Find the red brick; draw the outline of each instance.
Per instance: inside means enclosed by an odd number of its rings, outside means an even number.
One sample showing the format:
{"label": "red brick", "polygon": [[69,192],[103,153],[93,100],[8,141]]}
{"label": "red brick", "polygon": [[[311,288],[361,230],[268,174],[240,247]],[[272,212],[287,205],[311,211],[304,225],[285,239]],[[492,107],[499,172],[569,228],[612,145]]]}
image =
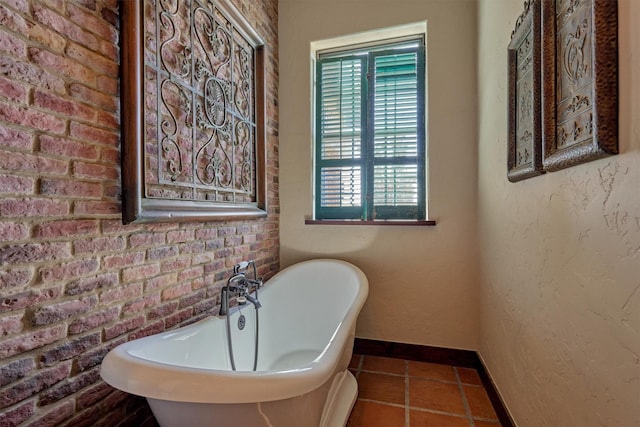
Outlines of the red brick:
{"label": "red brick", "polygon": [[90,182],[84,182],[76,180],[62,179],[41,179],[40,193],[44,195],[53,195],[66,197],[83,198],[101,198],[103,191],[102,183]]}
{"label": "red brick", "polygon": [[190,241],[181,246],[181,253],[184,254],[188,254],[201,253],[205,251],[206,245],[204,242],[200,241]]}
{"label": "red brick", "polygon": [[173,302],[166,303],[158,306],[154,307],[148,311],[147,316],[147,320],[152,320],[165,317],[175,312],[178,307],[178,302],[173,301]]}
{"label": "red brick", "polygon": [[192,317],[193,313],[193,307],[189,307],[173,315],[166,318],[165,321],[165,325],[167,329],[179,324],[183,322]]}
{"label": "red brick", "polygon": [[118,147],[120,142],[119,134],[115,132],[72,121],[70,125],[70,136],[83,141],[96,143],[114,147]]}
{"label": "red brick", "polygon": [[41,278],[44,283],[48,283],[73,279],[89,274],[98,270],[99,266],[99,261],[95,258],[88,258],[84,259],[80,258],[71,262],[50,267],[43,268],[41,271]]}
{"label": "red brick", "polygon": [[33,217],[58,216],[67,215],[69,212],[69,206],[68,202],[56,200],[42,199],[15,199],[5,198],[0,200],[0,216],[7,218],[12,217]]}
{"label": "red brick", "polygon": [[120,311],[118,307],[113,307],[98,312],[94,312],[72,322],[69,326],[69,334],[73,335],[78,334],[100,327],[109,323],[118,318]]}
{"label": "red brick", "polygon": [[100,54],[74,43],[68,43],[66,50],[66,55],[70,58],[74,59],[80,63],[89,64],[91,68],[103,74],[114,77],[118,76],[118,64],[112,60],[107,58]]}
{"label": "red brick", "polygon": [[34,402],[28,402],[9,410],[3,411],[1,420],[2,422],[2,427],[7,426],[8,427],[21,425],[24,421],[30,418],[35,412],[35,406]]}
{"label": "red brick", "polygon": [[117,96],[119,92],[119,88],[118,79],[114,77],[101,75],[102,76],[98,76],[96,84],[96,88],[100,91],[108,95]]}
{"label": "red brick", "polygon": [[24,328],[23,321],[24,314],[22,313],[15,314],[3,317],[0,317],[0,338],[2,338],[22,332]]}
{"label": "red brick", "polygon": [[145,297],[140,299],[129,301],[125,303],[122,310],[122,314],[126,316],[131,314],[138,313],[142,311],[146,305]]}
{"label": "red brick", "polygon": [[161,271],[164,273],[168,272],[172,272],[185,269],[190,266],[191,262],[191,258],[188,256],[183,256],[181,257],[165,260],[161,262]]}
{"label": "red brick", "polygon": [[112,215],[121,213],[121,204],[117,202],[99,201],[76,201],[74,204],[74,213],[77,215]]}
{"label": "red brick", "polygon": [[74,403],[71,401],[66,401],[52,409],[43,415],[37,418],[33,421],[25,425],[24,427],[43,427],[58,426],[65,420],[71,417],[74,412]]}
{"label": "red brick", "polygon": [[52,175],[66,174],[68,165],[66,161],[57,159],[48,158],[41,156],[16,152],[3,152],[0,158],[0,169],[11,171],[30,172],[34,172]]}
{"label": "red brick", "polygon": [[225,227],[220,227],[218,230],[218,234],[220,237],[224,237],[237,234],[236,233],[236,227],[227,226]]}
{"label": "red brick", "polygon": [[229,236],[224,239],[225,241],[225,246],[230,247],[234,247],[241,244],[242,242],[242,236]]}
{"label": "red brick", "polygon": [[91,349],[94,348],[101,343],[101,333],[99,332],[62,343],[51,349],[45,352],[41,355],[39,360],[41,366],[51,366],[62,361],[70,359]]}
{"label": "red brick", "polygon": [[118,34],[114,26],[110,24],[106,21],[72,4],[70,4],[68,8],[68,14],[71,21],[80,23],[92,32],[112,44],[116,44],[118,40]]}
{"label": "red brick", "polygon": [[153,246],[165,243],[165,234],[163,233],[143,232],[141,233],[134,234],[129,237],[129,242],[132,248],[133,247]]}
{"label": "red brick", "polygon": [[178,255],[179,251],[177,246],[163,246],[161,247],[157,247],[151,248],[147,250],[147,258],[150,260],[158,260],[175,257]]}
{"label": "red brick", "polygon": [[181,230],[177,231],[171,231],[167,233],[167,241],[171,243],[186,242],[194,239],[194,230]]}
{"label": "red brick", "polygon": [[189,283],[185,284],[181,284],[167,288],[162,291],[162,300],[165,301],[178,298],[187,294],[191,291],[191,287]]}
{"label": "red brick", "polygon": [[29,127],[40,130],[60,134],[66,130],[66,124],[64,120],[55,116],[33,109],[0,103],[0,120],[22,126]]}
{"label": "red brick", "polygon": [[33,277],[33,271],[29,268],[25,268],[23,269],[11,269],[3,271],[0,271],[0,291],[6,291],[6,289],[11,289],[24,287],[30,283]]}
{"label": "red brick", "polygon": [[94,160],[98,158],[98,150],[96,146],[90,145],[84,142],[78,142],[63,138],[55,137],[48,135],[40,135],[40,152],[68,158],[78,158],[90,160]]}
{"label": "red brick", "polygon": [[34,94],[33,105],[42,109],[49,110],[59,114],[73,118],[80,118],[86,120],[94,120],[96,116],[96,111],[92,108],[75,100],[66,99],[54,94],[53,94],[38,90]]}
{"label": "red brick", "polygon": [[195,279],[203,276],[204,272],[204,270],[203,266],[199,265],[198,265],[191,268],[181,271],[179,276],[181,281],[182,280],[184,281],[188,280]]}
{"label": "red brick", "polygon": [[224,247],[224,240],[222,239],[213,239],[215,240],[210,240],[205,243],[205,249],[206,251],[210,251],[222,248]]}
{"label": "red brick", "polygon": [[195,230],[195,238],[200,241],[204,240],[208,240],[215,239],[218,237],[218,229],[216,228],[207,228],[203,229]]}
{"label": "red brick", "polygon": [[162,289],[175,284],[178,280],[176,271],[171,273],[158,276],[150,279],[145,282],[145,292],[153,291],[155,290]]}
{"label": "red brick", "polygon": [[132,233],[143,229],[145,225],[141,224],[131,224],[123,225],[123,224],[121,219],[113,220],[105,219],[101,221],[103,234],[115,234],[113,233],[131,235]]}
{"label": "red brick", "polygon": [[41,370],[35,375],[16,383],[4,391],[0,396],[0,409],[13,405],[64,379],[71,373],[71,363],[65,363],[51,369]]}
{"label": "red brick", "polygon": [[69,85],[69,92],[74,98],[81,99],[87,103],[101,108],[111,112],[117,112],[119,107],[118,106],[117,98],[111,95],[103,93],[81,84],[74,83]]}
{"label": "red brick", "polygon": [[103,257],[102,262],[102,267],[107,269],[118,268],[126,267],[139,264],[143,262],[145,258],[144,252],[133,252],[129,253],[125,253],[113,255],[107,255]]}
{"label": "red brick", "polygon": [[108,352],[113,348],[120,344],[126,342],[126,337],[124,337],[119,339],[111,341],[106,345],[100,346],[93,350],[84,353],[77,358],[77,367],[80,372],[85,371],[91,368],[100,364]]}
{"label": "red brick", "polygon": [[68,38],[92,49],[97,49],[99,45],[97,38],[92,34],[74,23],[70,22],[64,17],[55,12],[36,3],[33,7],[33,15],[36,20],[41,23],[52,28],[59,33]]}
{"label": "red brick", "polygon": [[91,85],[95,84],[97,73],[91,69],[79,63],[72,59],[35,47],[30,47],[28,50],[28,58],[35,64],[56,74],[62,75],[83,83]]}
{"label": "red brick", "polygon": [[18,33],[22,33],[26,32],[27,26],[27,22],[21,15],[14,12],[9,9],[7,9],[4,5],[0,5],[0,22],[3,26],[12,30]]}
{"label": "red brick", "polygon": [[117,288],[112,289],[105,291],[100,294],[100,303],[107,304],[118,301],[128,301],[140,297],[142,294],[142,283],[133,283],[135,284],[123,285]]}
{"label": "red brick", "polygon": [[44,26],[34,22],[30,24],[29,30],[27,35],[30,41],[47,47],[51,50],[57,52],[62,53],[67,42],[67,39],[59,34],[54,30],[49,27]]}
{"label": "red brick", "polygon": [[129,334],[128,339],[133,340],[147,336],[153,335],[165,331],[165,326],[164,321],[160,320],[153,323],[147,325],[143,328],[131,334]]}
{"label": "red brick", "polygon": [[65,294],[71,296],[77,295],[83,293],[92,292],[112,287],[118,284],[118,274],[112,272],[89,277],[81,278],[67,285]]}
{"label": "red brick", "polygon": [[160,267],[158,263],[154,263],[141,266],[128,268],[122,271],[122,280],[124,283],[148,279],[154,277],[160,273]]}
{"label": "red brick", "polygon": [[101,422],[106,422],[100,407],[97,405],[89,409],[81,410],[76,406],[76,412],[72,418],[68,419],[62,424],[57,427],[99,427],[100,422],[95,421],[102,418]]}
{"label": "red brick", "polygon": [[0,124],[0,146],[5,147],[20,149],[22,150],[31,151],[33,147],[33,140],[32,135],[30,132],[8,128]]}
{"label": "red brick", "polygon": [[219,303],[214,300],[210,298],[199,302],[193,306],[193,314],[198,315],[204,313],[210,314],[214,312],[217,313],[219,309]]}
{"label": "red brick", "polygon": [[119,172],[116,165],[117,164],[105,165],[75,161],[73,164],[73,176],[81,178],[90,178],[104,180],[117,180],[119,177]]}
{"label": "red brick", "polygon": [[66,334],[65,325],[57,325],[47,328],[28,332],[7,340],[0,342],[0,359],[8,357],[35,349],[54,342],[64,338]]}
{"label": "red brick", "polygon": [[25,377],[31,373],[36,366],[32,357],[28,358],[20,359],[2,366],[0,366],[0,387],[4,386]]}
{"label": "red brick", "polygon": [[[0,77],[0,96],[6,99],[16,102],[26,104],[28,99],[27,100],[28,93],[27,88],[21,84],[11,80]],[[2,36],[4,33],[0,31],[0,46],[2,46],[3,38]]]}
{"label": "red brick", "polygon": [[191,306],[199,302],[204,299],[205,299],[207,293],[203,290],[201,290],[197,292],[192,294],[189,294],[180,299],[179,304],[179,308],[183,308]]}
{"label": "red brick", "polygon": [[94,295],[77,300],[68,301],[42,307],[35,310],[32,317],[32,325],[36,326],[56,323],[76,315],[88,312],[97,304],[98,300],[97,296]]}
{"label": "red brick", "polygon": [[33,243],[21,245],[10,246],[0,249],[0,264],[8,264],[32,262],[41,262],[69,258],[71,257],[70,244],[66,242],[58,243]]}
{"label": "red brick", "polygon": [[114,237],[101,237],[89,239],[75,240],[74,245],[74,252],[76,255],[89,253],[94,254],[101,252],[109,252],[122,251],[126,245],[125,239],[119,235]]}
{"label": "red brick", "polygon": [[39,68],[30,63],[17,60],[7,56],[0,55],[0,69],[5,77],[30,84],[30,85],[62,94],[66,92],[66,87],[63,79]]}
{"label": "red brick", "polygon": [[108,8],[103,8],[101,12],[101,15],[105,21],[106,21],[115,26],[118,25],[118,17],[117,13],[113,10]]}
{"label": "red brick", "polygon": [[31,177],[20,176],[14,175],[6,175],[0,174],[0,193],[11,194],[11,193],[34,194],[34,189],[35,179]]}
{"label": "red brick", "polygon": [[145,322],[144,316],[139,316],[134,318],[133,318],[122,321],[110,327],[104,329],[104,340],[110,340],[116,337],[124,334],[141,327]]}
{"label": "red brick", "polygon": [[110,393],[112,389],[109,385],[103,382],[100,382],[88,388],[79,394],[76,399],[78,409],[83,409],[88,408],[100,401]]}
{"label": "red brick", "polygon": [[29,236],[29,228],[26,224],[13,222],[0,222],[0,241],[9,242],[19,240],[23,240]]}
{"label": "red brick", "polygon": [[89,234],[95,234],[98,230],[98,224],[96,220],[63,220],[47,222],[39,224],[34,227],[34,237],[39,238],[74,237]]}

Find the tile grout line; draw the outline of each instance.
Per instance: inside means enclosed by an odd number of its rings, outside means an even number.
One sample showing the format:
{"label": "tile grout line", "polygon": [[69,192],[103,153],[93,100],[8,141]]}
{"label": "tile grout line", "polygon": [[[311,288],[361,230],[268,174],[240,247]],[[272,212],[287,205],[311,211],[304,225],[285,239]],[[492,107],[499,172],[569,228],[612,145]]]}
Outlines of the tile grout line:
{"label": "tile grout line", "polygon": [[475,427],[475,425],[467,399],[461,382],[457,367],[454,366],[453,368],[457,382],[457,385],[460,392],[466,414],[471,427]]}
{"label": "tile grout line", "polygon": [[365,356],[363,355],[359,355],[359,361],[356,368],[356,374],[355,376],[356,380],[358,379],[360,374],[362,371],[362,369],[364,361]]}
{"label": "tile grout line", "polygon": [[406,359],[404,362],[404,369],[405,373],[404,377],[405,393],[405,406],[404,410],[405,416],[405,427],[410,427],[410,412],[409,383],[409,363]]}

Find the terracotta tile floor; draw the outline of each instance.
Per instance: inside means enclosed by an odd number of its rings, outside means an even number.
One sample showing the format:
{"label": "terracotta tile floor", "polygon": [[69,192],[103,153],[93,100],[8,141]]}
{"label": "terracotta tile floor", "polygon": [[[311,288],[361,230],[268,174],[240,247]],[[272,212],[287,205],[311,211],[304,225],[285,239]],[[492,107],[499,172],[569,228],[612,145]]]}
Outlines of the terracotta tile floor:
{"label": "terracotta tile floor", "polygon": [[351,361],[350,369],[358,381],[359,395],[346,427],[501,427],[499,422],[476,370],[468,368],[372,356],[354,355]]}

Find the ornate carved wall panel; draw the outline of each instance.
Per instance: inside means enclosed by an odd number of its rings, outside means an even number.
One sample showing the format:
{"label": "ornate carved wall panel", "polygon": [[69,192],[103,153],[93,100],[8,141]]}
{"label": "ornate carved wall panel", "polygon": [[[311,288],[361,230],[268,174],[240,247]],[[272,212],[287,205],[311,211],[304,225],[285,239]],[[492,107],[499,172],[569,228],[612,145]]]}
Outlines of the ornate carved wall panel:
{"label": "ornate carved wall panel", "polygon": [[509,104],[508,179],[514,182],[542,174],[542,126],[541,105],[542,101],[541,88],[541,5],[539,0],[529,0],[524,3],[525,10],[518,19],[508,48]]}
{"label": "ornate carved wall panel", "polygon": [[552,44],[544,44],[544,82],[553,82],[545,92],[545,96],[553,100],[551,110],[545,111],[544,154],[544,170],[553,171],[618,153],[617,52],[617,0],[559,0],[544,3],[543,22],[543,32],[550,35],[549,39],[556,41]]}
{"label": "ornate carved wall panel", "polygon": [[231,3],[218,0],[136,0],[121,2],[123,17],[123,147],[124,222],[255,217],[265,215],[264,88],[263,41]]}

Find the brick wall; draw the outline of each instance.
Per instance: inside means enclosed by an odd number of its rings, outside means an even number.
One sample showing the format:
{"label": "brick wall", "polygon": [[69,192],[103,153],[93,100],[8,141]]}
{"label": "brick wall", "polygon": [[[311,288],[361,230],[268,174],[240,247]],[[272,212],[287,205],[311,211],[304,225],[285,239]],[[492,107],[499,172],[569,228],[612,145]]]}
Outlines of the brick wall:
{"label": "brick wall", "polygon": [[122,342],[193,322],[217,311],[219,290],[234,263],[241,259],[257,259],[260,274],[269,278],[279,267],[278,215],[277,0],[233,0],[236,5],[267,41],[268,166],[268,218],[254,221],[121,225],[120,170],[118,7],[116,0],[0,0],[0,426],[103,426],[152,424],[145,401],[110,388],[99,377],[100,362],[108,350]]}

